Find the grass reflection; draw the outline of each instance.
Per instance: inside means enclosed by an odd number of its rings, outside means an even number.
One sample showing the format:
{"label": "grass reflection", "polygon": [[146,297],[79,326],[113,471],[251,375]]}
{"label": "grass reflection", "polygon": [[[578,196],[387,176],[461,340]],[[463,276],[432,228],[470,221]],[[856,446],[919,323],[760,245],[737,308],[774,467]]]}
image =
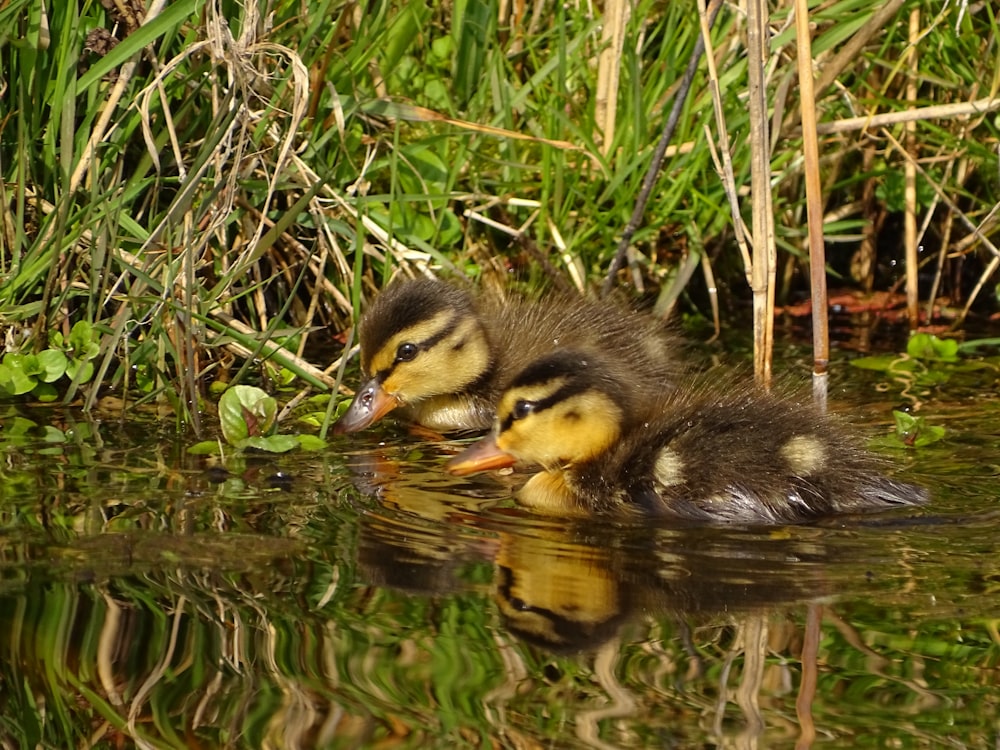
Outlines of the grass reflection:
{"label": "grass reflection", "polygon": [[[65,442],[44,467],[37,458],[45,439],[22,441],[6,467],[0,536],[0,745],[7,747],[480,747],[821,746],[825,744],[988,747],[996,738],[998,639],[995,489],[987,471],[963,477],[942,469],[932,509],[791,528],[730,529],[559,521],[534,517],[510,505],[508,486],[493,479],[455,480],[441,473],[442,446],[363,439],[344,452],[254,461],[218,482],[207,465],[169,442],[95,424],[80,451]],[[962,460],[988,464],[970,441]],[[292,480],[275,489],[266,478],[277,469]]]}

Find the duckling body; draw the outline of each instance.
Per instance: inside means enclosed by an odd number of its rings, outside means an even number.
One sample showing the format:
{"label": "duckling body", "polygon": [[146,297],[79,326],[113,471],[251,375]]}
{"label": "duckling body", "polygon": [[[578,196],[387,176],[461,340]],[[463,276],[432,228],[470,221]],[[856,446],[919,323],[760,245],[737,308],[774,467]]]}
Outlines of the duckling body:
{"label": "duckling body", "polygon": [[532,361],[559,346],[582,347],[604,352],[615,369],[629,369],[643,385],[638,390],[653,396],[676,377],[676,342],[662,322],[617,304],[557,294],[535,301],[518,296],[490,293],[474,296],[470,291],[440,281],[420,279],[393,283],[375,299],[359,325],[362,383],[351,405],[335,426],[337,433],[360,431],[398,407],[408,420],[437,431],[486,430],[491,426],[496,405],[511,376]]}
{"label": "duckling body", "polygon": [[794,523],[832,514],[862,512],[921,503],[927,498],[924,489],[885,477],[877,458],[857,446],[841,425],[806,406],[730,380],[711,384],[704,378],[685,389],[677,388],[649,401],[635,391],[597,355],[562,350],[540,358],[514,378],[499,402],[495,432],[449,463],[450,471],[460,474],[511,465],[516,461],[538,464],[543,468],[519,492],[520,503],[546,511],[573,515],[627,511],[722,523]]}

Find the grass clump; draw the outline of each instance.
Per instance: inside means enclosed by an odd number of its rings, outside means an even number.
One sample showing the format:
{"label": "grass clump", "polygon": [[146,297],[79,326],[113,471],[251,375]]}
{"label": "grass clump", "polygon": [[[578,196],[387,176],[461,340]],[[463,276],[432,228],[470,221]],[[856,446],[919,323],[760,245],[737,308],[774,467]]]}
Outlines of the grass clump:
{"label": "grass clump", "polygon": [[[274,0],[265,4],[215,0],[50,4],[12,0],[0,12],[0,238],[0,321],[8,354],[42,356],[84,321],[94,335],[93,377],[53,381],[59,396],[92,405],[101,390],[121,390],[130,400],[167,400],[183,422],[199,429],[202,398],[210,381],[244,381],[251,369],[266,380],[332,388],[335,370],[314,366],[313,345],[347,329],[365,299],[395,273],[513,273],[523,282],[592,288],[609,264],[699,30],[696,3],[607,4],[600,16],[589,6],[545,2],[508,8],[490,0],[467,0],[449,5]],[[996,170],[997,21],[989,3],[942,7],[925,1],[884,13],[850,0],[811,9],[823,167],[825,230],[831,268],[868,289],[892,282],[890,239],[901,214],[913,212],[923,230],[924,299],[966,303],[996,268]],[[719,139],[704,64],[688,97],[667,163],[618,279],[646,291],[671,290],[664,309],[685,292],[700,300],[705,286],[738,291],[745,272],[733,242],[731,202],[717,174],[713,144]],[[798,290],[805,226],[791,19],[774,6],[768,76],[774,140],[771,161],[779,261],[779,299]],[[738,202],[749,179],[744,17],[727,6],[711,28],[711,46]],[[916,165],[918,191],[900,190],[905,164]],[[856,119],[875,117],[878,124],[863,130]],[[904,121],[920,121],[915,138]]]}

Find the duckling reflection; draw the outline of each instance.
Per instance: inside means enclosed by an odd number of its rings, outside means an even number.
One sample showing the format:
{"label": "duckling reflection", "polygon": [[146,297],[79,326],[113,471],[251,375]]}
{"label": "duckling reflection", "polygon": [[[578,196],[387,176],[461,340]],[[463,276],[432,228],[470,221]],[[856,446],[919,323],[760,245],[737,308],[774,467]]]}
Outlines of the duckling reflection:
{"label": "duckling reflection", "polygon": [[639,392],[653,395],[675,379],[677,342],[661,322],[619,304],[565,295],[547,295],[543,302],[489,291],[478,296],[442,281],[422,279],[395,282],[378,295],[359,323],[362,381],[350,406],[333,428],[337,433],[358,432],[398,408],[406,419],[437,432],[489,429],[498,398],[509,378],[530,362],[556,346],[580,346],[605,351],[616,365],[635,374]]}
{"label": "duckling reflection", "polygon": [[[555,653],[591,652],[618,635],[623,628],[641,616],[655,619],[668,615],[682,619],[756,611],[775,606],[815,600],[832,592],[822,565],[815,562],[826,555],[809,543],[763,537],[702,536],[692,529],[654,532],[632,528],[609,545],[607,530],[581,527],[563,532],[549,526],[541,532],[502,533],[496,556],[494,598],[507,630],[522,640]],[[801,560],[798,569],[789,568],[789,560]]]}
{"label": "duckling reflection", "polygon": [[484,564],[494,566],[489,591],[505,630],[523,642],[554,653],[593,652],[639,617],[727,614],[812,599],[830,592],[827,552],[808,539],[793,540],[707,528],[654,529],[645,525],[599,526],[585,520],[571,522],[528,515],[516,508],[482,506],[484,501],[408,485],[406,476],[380,484],[377,508],[359,517],[358,560],[359,575],[370,583],[429,597],[474,591],[482,586]]}
{"label": "duckling reflection", "polygon": [[805,406],[732,381],[710,383],[705,377],[650,399],[637,391],[634,376],[626,376],[602,354],[567,349],[544,355],[515,376],[500,399],[493,433],[448,463],[451,473],[462,475],[523,462],[542,466],[517,495],[522,504],[550,513],[583,516],[608,513],[647,513],[705,522],[751,524],[798,523],[828,515],[872,511],[923,503],[927,496],[924,489],[885,477],[878,459],[857,446],[843,427]]}
{"label": "duckling reflection", "polygon": [[581,543],[571,539],[525,533],[504,535],[496,555],[494,599],[507,629],[522,640],[555,652],[584,650],[596,647],[614,637],[633,610],[630,602],[632,591],[625,579],[624,571],[617,570],[611,548]]}
{"label": "duckling reflection", "polygon": [[468,588],[462,576],[469,563],[492,559],[496,545],[493,535],[453,533],[456,529],[475,528],[475,519],[486,500],[458,495],[434,487],[447,483],[438,470],[421,471],[413,452],[419,453],[419,446],[409,446],[407,465],[402,464],[393,447],[377,446],[345,456],[355,490],[374,504],[363,511],[357,547],[357,561],[362,575],[369,583],[424,595],[459,592]]}

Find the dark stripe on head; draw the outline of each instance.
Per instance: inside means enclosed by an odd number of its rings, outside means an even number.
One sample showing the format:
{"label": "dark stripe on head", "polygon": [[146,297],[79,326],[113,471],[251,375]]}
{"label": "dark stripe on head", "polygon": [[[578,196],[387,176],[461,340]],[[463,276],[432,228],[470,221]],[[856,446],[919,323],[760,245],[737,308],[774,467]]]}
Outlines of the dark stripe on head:
{"label": "dark stripe on head", "polygon": [[419,279],[394,282],[376,297],[360,323],[359,340],[363,351],[369,357],[382,348],[389,339],[416,322],[429,319],[446,310],[453,311],[457,316],[476,315],[474,300],[469,292],[437,280]]}
{"label": "dark stripe on head", "polygon": [[[459,319],[457,315],[453,315],[446,325],[439,331],[433,335],[421,341],[409,342],[415,343],[420,351],[424,351],[434,346],[453,332],[459,323]],[[379,383],[383,383],[403,360],[394,359],[391,365],[376,374]]]}
{"label": "dark stripe on head", "polygon": [[445,326],[437,333],[421,341],[415,342],[421,351],[428,349],[437,344],[451,334],[457,327],[459,320],[458,316],[453,314],[451,318]]}
{"label": "dark stripe on head", "polygon": [[[580,393],[590,390],[597,390],[614,396],[613,389],[614,384],[600,375],[601,364],[592,357],[572,350],[553,353],[537,360],[520,373],[511,383],[507,390],[541,385],[562,379],[564,380],[560,387],[548,396],[533,401],[534,406],[533,413],[541,412]],[[512,414],[506,414],[500,424],[500,432],[508,430],[515,420]]]}
{"label": "dark stripe on head", "polygon": [[593,368],[594,362],[584,354],[571,350],[563,350],[547,355],[536,360],[519,373],[510,383],[509,389],[543,384],[559,378],[582,379],[588,379],[587,375]]}

